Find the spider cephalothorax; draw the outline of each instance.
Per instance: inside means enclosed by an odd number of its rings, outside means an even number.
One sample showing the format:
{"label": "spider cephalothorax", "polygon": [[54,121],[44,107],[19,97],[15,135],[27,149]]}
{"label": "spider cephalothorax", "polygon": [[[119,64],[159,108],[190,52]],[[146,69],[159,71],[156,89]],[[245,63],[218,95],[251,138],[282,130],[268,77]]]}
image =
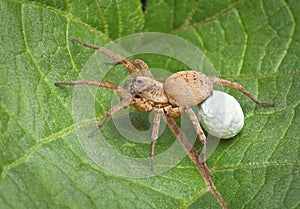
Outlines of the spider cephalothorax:
{"label": "spider cephalothorax", "polygon": [[[164,83],[157,81],[153,78],[152,74],[147,65],[144,61],[138,59],[130,60],[114,53],[104,48],[84,43],[75,39],[71,40],[82,45],[99,51],[105,54],[115,60],[117,64],[123,64],[128,70],[132,77],[126,81],[125,86],[121,87],[113,83],[104,81],[86,80],[70,82],[56,82],[55,85],[77,85],[84,84],[101,87],[114,89],[121,98],[121,102],[109,110],[104,116],[98,126],[89,136],[93,136],[102,126],[109,117],[123,108],[130,105],[136,108],[138,111],[145,112],[153,111],[154,116],[153,119],[152,141],[150,154],[151,160],[151,170],[154,166],[154,156],[156,141],[158,137],[158,131],[161,117],[162,116],[188,153],[190,157],[197,167],[204,179],[207,185],[211,190],[213,194],[224,208],[228,208],[211,180],[208,167],[206,165],[206,137],[200,125],[197,117],[191,107],[200,103],[207,99],[212,93],[214,84],[226,86],[239,90],[249,97],[255,102],[259,104],[263,104],[269,106],[273,106],[273,104],[260,101],[256,98],[248,91],[238,83],[221,79],[214,77],[210,77],[197,71],[189,70],[175,73],[168,77]],[[185,112],[190,119],[202,144],[202,155],[200,159],[195,149],[189,145],[184,135],[180,130],[172,118],[180,117]]]}

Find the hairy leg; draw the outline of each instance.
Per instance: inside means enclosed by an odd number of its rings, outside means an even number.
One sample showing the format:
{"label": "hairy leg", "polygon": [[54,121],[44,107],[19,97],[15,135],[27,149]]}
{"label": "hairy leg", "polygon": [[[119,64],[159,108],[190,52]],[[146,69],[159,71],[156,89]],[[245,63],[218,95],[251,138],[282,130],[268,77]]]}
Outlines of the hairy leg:
{"label": "hairy leg", "polygon": [[120,55],[116,54],[111,51],[107,49],[102,47],[89,44],[83,42],[74,38],[71,39],[71,40],[83,46],[93,49],[97,50],[103,53],[109,57],[113,59],[118,63],[122,63],[128,70],[132,76],[138,74],[139,74],[139,70],[131,63],[131,61]]}
{"label": "hairy leg", "polygon": [[207,186],[215,197],[219,203],[224,209],[228,208],[226,204],[221,195],[216,188],[211,178],[210,174],[209,169],[206,164],[201,163],[201,160],[197,152],[188,141],[185,136],[177,125],[173,119],[165,114],[163,114],[163,117],[172,131],[174,133],[189,156],[190,158],[196,166],[198,170],[202,176]]}
{"label": "hairy leg", "polygon": [[93,86],[108,88],[115,90],[122,99],[131,98],[131,94],[121,87],[111,82],[100,81],[94,80],[79,80],[81,81],[63,82],[57,82],[54,84],[58,86],[63,85],[72,85],[70,86],[77,85],[84,85],[82,84]]}
{"label": "hairy leg", "polygon": [[235,89],[239,90],[240,91],[246,95],[252,100],[255,102],[255,103],[264,105],[273,107],[275,105],[272,103],[264,102],[259,100],[254,96],[246,89],[240,84],[239,83],[227,80],[221,79],[214,77],[210,77],[211,81],[215,84],[216,84],[229,87]]}
{"label": "hairy leg", "polygon": [[103,125],[107,120],[110,117],[114,114],[116,113],[125,107],[129,106],[132,99],[130,98],[128,99],[122,100],[120,103],[112,107],[104,116],[101,120],[96,129],[91,132],[91,133],[87,136],[91,138],[91,137],[95,136],[95,135],[97,132]]}
{"label": "hairy leg", "polygon": [[72,85],[70,86],[77,85],[81,85],[85,84],[87,85],[100,87],[109,88],[115,90],[121,98],[121,102],[110,109],[104,116],[100,122],[95,130],[89,134],[89,137],[93,137],[96,133],[103,125],[107,120],[108,118],[119,111],[123,108],[129,106],[132,100],[132,98],[131,94],[121,87],[120,87],[113,83],[109,82],[100,81],[94,80],[80,80],[82,81],[64,82],[57,82],[54,84],[58,86],[63,85]]}
{"label": "hairy leg", "polygon": [[155,169],[154,168],[154,158],[156,142],[158,137],[159,128],[161,116],[162,114],[162,110],[160,109],[154,109],[153,114],[154,114],[153,121],[152,137],[151,138],[152,140],[151,145],[150,162],[151,170]]}
{"label": "hairy leg", "polygon": [[189,117],[197,133],[198,137],[202,144],[202,155],[201,160],[202,158],[202,163],[206,163],[206,137],[201,127],[198,119],[196,115],[192,109],[190,108],[192,107],[185,107],[185,110]]}

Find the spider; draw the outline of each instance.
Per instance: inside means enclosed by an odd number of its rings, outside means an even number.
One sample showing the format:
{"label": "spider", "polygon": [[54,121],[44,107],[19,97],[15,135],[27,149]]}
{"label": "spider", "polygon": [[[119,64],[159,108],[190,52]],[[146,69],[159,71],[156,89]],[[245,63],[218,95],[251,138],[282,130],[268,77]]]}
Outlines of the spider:
{"label": "spider", "polygon": [[[102,127],[109,117],[126,107],[130,105],[134,107],[141,112],[146,112],[153,111],[153,127],[151,139],[150,164],[152,170],[154,166],[155,147],[158,136],[159,126],[161,118],[165,120],[171,129],[188,153],[190,157],[197,167],[204,179],[206,183],[223,208],[228,208],[222,197],[216,189],[210,177],[210,173],[206,163],[206,137],[201,127],[197,117],[191,107],[199,104],[204,101],[212,94],[213,86],[215,84],[229,87],[240,91],[246,95],[256,103],[268,106],[274,106],[274,104],[260,101],[242,86],[238,83],[214,77],[208,76],[200,72],[192,70],[182,71],[173,74],[166,79],[164,83],[155,80],[148,66],[143,60],[137,59],[130,60],[105,48],[85,43],[72,37],[72,41],[86,47],[96,50],[103,53],[114,60],[116,64],[123,64],[132,76],[126,82],[125,86],[121,87],[111,82],[106,81],[88,80],[84,80],[69,82],[56,82],[55,85],[79,85],[83,84],[113,89],[121,98],[120,103],[112,107],[104,116],[95,130],[90,133],[89,137],[94,136],[98,130]],[[175,122],[173,118],[177,118],[181,116],[186,113],[191,121],[199,139],[202,145],[201,157],[198,155],[196,150],[190,145],[181,131]]]}

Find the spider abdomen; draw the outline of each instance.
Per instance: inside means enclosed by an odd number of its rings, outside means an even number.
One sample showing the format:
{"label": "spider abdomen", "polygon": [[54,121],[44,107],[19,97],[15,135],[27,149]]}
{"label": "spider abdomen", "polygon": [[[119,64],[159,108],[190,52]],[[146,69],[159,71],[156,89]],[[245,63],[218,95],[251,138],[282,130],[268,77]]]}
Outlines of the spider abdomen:
{"label": "spider abdomen", "polygon": [[177,106],[192,106],[196,105],[200,103],[210,96],[213,89],[213,84],[209,78],[209,77],[202,73],[195,71],[189,70],[191,71],[183,71],[173,74],[165,81],[163,86],[164,90],[169,98],[170,102],[174,102]]}

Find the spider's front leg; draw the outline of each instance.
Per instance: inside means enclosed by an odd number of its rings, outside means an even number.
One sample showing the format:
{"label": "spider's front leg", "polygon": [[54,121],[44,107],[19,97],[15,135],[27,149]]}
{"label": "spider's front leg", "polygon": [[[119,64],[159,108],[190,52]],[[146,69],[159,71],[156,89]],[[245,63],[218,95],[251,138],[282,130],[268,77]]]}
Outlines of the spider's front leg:
{"label": "spider's front leg", "polygon": [[89,137],[93,137],[96,133],[103,125],[107,120],[111,116],[119,111],[123,108],[129,106],[132,100],[132,95],[124,89],[121,87],[111,82],[100,81],[94,80],[80,80],[82,81],[64,82],[57,82],[54,84],[58,86],[63,85],[72,85],[70,86],[77,85],[81,85],[85,84],[87,85],[101,87],[108,88],[112,89],[117,92],[121,99],[120,103],[114,106],[107,112],[106,113],[100,122],[95,130],[88,135]]}
{"label": "spider's front leg", "polygon": [[70,39],[74,42],[86,47],[89,48],[97,50],[103,53],[117,62],[111,64],[115,65],[118,64],[123,64],[127,69],[131,75],[132,77],[136,75],[141,75],[152,78],[152,75],[147,64],[143,61],[138,59],[130,60],[109,50],[105,48],[86,43],[74,38]]}

